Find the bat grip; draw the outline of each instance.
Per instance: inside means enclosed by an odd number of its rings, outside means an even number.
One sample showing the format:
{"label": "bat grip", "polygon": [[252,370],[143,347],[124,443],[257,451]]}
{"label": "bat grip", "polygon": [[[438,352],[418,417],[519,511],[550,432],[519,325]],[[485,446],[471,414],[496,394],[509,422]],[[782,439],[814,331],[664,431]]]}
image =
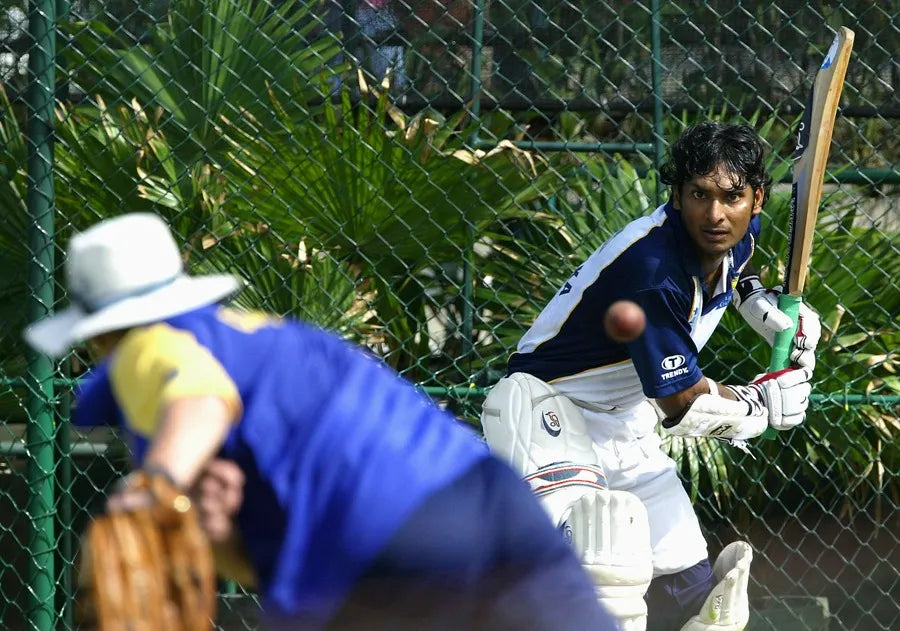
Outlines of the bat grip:
{"label": "bat grip", "polygon": [[[775,334],[772,352],[769,367],[769,372],[779,371],[790,366],[790,353],[793,339],[796,334],[800,306],[803,298],[782,293],[779,297],[778,308],[792,319],[793,325],[789,328]],[[761,436],[765,439],[773,439],[777,434],[776,430],[769,426]]]}
{"label": "bat grip", "polygon": [[770,372],[780,370],[789,367],[792,341],[796,334],[800,305],[802,301],[802,297],[780,294],[778,302],[778,308],[792,319],[793,324],[790,328],[775,334],[772,352],[769,367]]}

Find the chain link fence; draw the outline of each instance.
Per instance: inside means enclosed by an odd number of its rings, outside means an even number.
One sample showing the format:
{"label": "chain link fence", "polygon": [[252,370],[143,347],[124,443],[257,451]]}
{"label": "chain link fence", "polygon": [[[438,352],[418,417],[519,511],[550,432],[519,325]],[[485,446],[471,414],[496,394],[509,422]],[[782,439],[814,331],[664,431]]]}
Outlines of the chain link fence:
{"label": "chain link fence", "polygon": [[[616,230],[666,199],[655,173],[667,145],[688,123],[707,118],[751,122],[768,142],[775,187],[755,261],[768,285],[776,284],[784,268],[793,131],[812,79],[838,25],[855,29],[856,40],[834,136],[806,297],[825,323],[811,411],[803,428],[752,446],[750,455],[706,440],[667,441],[708,534],[712,554],[737,537],[751,541],[756,552],[751,590],[754,615],[749,629],[900,629],[900,445],[898,349],[900,342],[900,156],[897,39],[900,34],[900,2],[824,2],[505,0],[36,0],[8,1],[0,8],[0,315],[0,626],[4,629],[72,629],[73,569],[78,535],[109,484],[128,469],[128,453],[112,431],[77,432],[68,425],[71,388],[88,362],[77,350],[58,365],[25,349],[19,333],[27,322],[67,303],[58,266],[71,232],[124,211],[153,211],[166,217],[185,244],[184,258],[193,271],[228,270],[251,281],[239,304],[301,316],[366,345],[466,421],[476,426],[481,397],[502,372],[518,338],[575,266]],[[722,381],[749,380],[767,364],[768,349],[730,312],[701,358],[705,372]],[[256,629],[257,602],[237,585],[222,584],[221,629]]]}

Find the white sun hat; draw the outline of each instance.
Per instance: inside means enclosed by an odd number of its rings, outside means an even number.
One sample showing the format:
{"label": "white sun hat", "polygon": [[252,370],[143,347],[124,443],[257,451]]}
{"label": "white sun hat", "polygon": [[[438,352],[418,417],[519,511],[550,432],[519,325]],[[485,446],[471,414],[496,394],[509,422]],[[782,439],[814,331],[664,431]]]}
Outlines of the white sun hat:
{"label": "white sun hat", "polygon": [[71,238],[65,262],[65,278],[71,306],[26,328],[24,334],[26,341],[37,350],[53,357],[60,357],[72,346],[99,334],[159,321],[216,302],[237,292],[243,287],[243,282],[235,276],[223,274],[199,276],[190,276],[185,273],[180,252],[166,223],[156,215],[148,213],[130,213],[99,223]]}

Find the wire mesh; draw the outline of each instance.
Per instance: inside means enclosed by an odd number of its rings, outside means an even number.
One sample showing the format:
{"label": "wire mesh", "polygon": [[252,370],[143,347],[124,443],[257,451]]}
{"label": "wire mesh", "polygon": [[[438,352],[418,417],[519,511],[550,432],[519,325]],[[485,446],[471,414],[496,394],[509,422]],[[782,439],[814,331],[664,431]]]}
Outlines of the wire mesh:
{"label": "wire mesh", "polygon": [[[803,428],[754,448],[755,457],[709,442],[667,440],[715,552],[736,537],[755,545],[752,628],[889,629],[900,627],[898,376],[900,241],[897,83],[898,2],[697,2],[546,0],[154,0],[7,1],[0,10],[0,267],[0,336],[0,626],[6,629],[70,629],[76,539],[110,483],[129,468],[127,451],[112,430],[81,433],[68,425],[71,388],[90,362],[78,349],[58,365],[28,352],[19,335],[25,323],[67,304],[59,265],[70,234],[103,218],[140,210],[162,214],[185,244],[184,258],[192,271],[228,270],[251,281],[239,304],[300,316],[365,345],[468,422],[476,426],[481,397],[499,376],[516,341],[575,266],[610,235],[667,198],[655,174],[666,146],[687,124],[706,118],[751,122],[767,142],[776,185],[755,259],[767,284],[777,284],[784,268],[793,133],[813,75],[839,25],[850,26],[857,35],[834,135],[806,300],[821,314],[825,329],[815,377],[814,406]],[[729,313],[701,357],[704,371],[721,381],[746,381],[764,368],[769,351],[739,317]],[[222,584],[221,628],[256,629],[258,602],[236,585]]]}

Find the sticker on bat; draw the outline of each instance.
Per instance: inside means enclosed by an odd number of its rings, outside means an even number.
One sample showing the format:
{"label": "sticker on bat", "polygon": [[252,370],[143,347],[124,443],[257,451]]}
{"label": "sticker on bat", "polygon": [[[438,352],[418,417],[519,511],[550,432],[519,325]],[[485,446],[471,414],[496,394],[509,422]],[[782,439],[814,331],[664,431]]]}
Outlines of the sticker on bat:
{"label": "sticker on bat", "polygon": [[835,37],[830,47],[828,52],[825,57],[822,64],[821,69],[826,69],[832,65],[836,58],[839,46],[840,37]]}

